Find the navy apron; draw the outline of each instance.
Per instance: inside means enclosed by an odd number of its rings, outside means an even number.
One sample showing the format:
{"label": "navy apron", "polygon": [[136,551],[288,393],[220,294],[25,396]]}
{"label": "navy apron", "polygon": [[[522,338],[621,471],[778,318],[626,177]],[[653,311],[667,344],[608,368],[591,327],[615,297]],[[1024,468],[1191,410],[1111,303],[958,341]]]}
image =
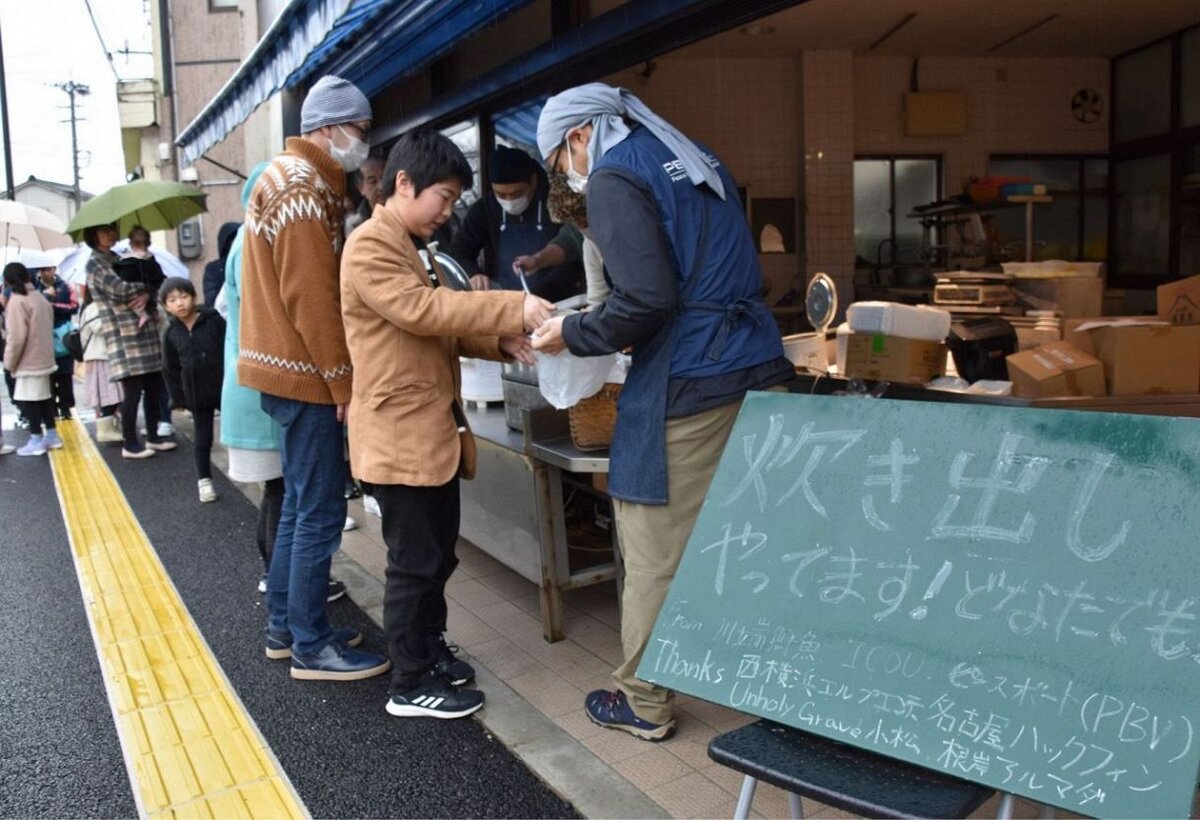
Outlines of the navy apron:
{"label": "navy apron", "polygon": [[545,212],[544,202],[540,198],[528,207],[537,207],[536,220],[509,221],[507,212],[501,209],[501,219],[495,256],[497,270],[493,282],[496,287],[507,290],[523,290],[520,279],[513,270],[512,263],[517,257],[532,255],[543,249],[549,240],[544,232],[549,230],[551,223]]}
{"label": "navy apron", "polygon": [[[609,495],[624,501],[652,505],[668,504],[668,486],[666,440],[666,407],[678,313],[642,348],[635,351],[634,359],[618,401],[618,413],[610,452]],[[693,268],[680,293],[681,309],[726,313],[727,321],[736,321],[736,307],[690,301],[700,279],[708,235],[708,206],[702,207],[702,221],[699,238],[700,251],[695,256]],[[719,340],[714,338],[713,343],[723,348],[727,334],[718,330]]]}

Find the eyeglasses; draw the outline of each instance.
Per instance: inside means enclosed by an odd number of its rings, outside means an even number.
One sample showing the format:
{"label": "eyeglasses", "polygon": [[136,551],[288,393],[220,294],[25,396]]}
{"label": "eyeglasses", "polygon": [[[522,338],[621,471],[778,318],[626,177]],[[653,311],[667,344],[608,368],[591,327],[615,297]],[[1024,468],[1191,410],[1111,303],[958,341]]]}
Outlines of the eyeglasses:
{"label": "eyeglasses", "polygon": [[558,172],[559,161],[562,156],[563,151],[567,144],[566,137],[554,150],[547,161],[547,169],[552,172]]}
{"label": "eyeglasses", "polygon": [[349,122],[351,123],[345,123],[340,127],[353,129],[357,133],[357,138],[364,142],[369,142],[370,129],[361,127],[355,123]]}

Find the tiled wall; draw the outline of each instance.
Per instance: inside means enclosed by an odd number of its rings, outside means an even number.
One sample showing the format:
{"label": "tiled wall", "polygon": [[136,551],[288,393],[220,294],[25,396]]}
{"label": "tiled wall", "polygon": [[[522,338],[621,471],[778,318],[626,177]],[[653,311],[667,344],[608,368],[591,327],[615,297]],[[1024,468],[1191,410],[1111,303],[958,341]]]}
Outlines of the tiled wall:
{"label": "tiled wall", "polygon": [[809,273],[824,272],[832,277],[838,289],[843,310],[853,292],[854,258],[853,168],[856,115],[854,92],[854,58],[850,51],[806,51],[803,56],[804,147],[807,214],[807,267]]}
{"label": "tiled wall", "polygon": [[[181,130],[207,105],[238,67],[241,59],[244,33],[241,13],[210,10],[208,0],[178,0],[170,4],[177,112],[179,119],[177,126]],[[200,257],[187,263],[192,279],[199,284],[205,263],[218,257],[217,237],[221,224],[227,221],[241,221],[240,180],[234,175],[208,162],[198,161],[194,165],[207,198],[207,212],[200,217],[203,233],[203,251]],[[205,152],[208,157],[246,174],[244,133],[239,127]]]}
{"label": "tiled wall", "polygon": [[[646,69],[642,66],[607,77],[606,82],[628,88],[649,106],[688,135],[707,144],[723,159],[740,185],[747,186],[750,199],[797,197],[800,154],[798,72],[798,60],[791,58],[714,58],[674,58],[657,60],[648,80],[639,75]],[[789,290],[797,280],[799,256],[793,253],[760,255],[769,301],[773,302]]]}

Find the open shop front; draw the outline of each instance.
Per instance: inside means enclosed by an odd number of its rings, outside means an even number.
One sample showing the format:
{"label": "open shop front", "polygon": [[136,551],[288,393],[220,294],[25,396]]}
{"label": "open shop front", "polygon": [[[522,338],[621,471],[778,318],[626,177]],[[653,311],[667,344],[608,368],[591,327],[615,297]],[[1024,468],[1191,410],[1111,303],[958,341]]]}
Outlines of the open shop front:
{"label": "open shop front", "polygon": [[[468,19],[468,4],[448,3],[426,23],[395,9],[419,4],[355,3],[311,51],[285,95],[296,101],[320,74],[336,73],[358,83],[372,99],[378,150],[414,126],[439,127],[463,147],[479,173],[462,206],[489,195],[488,156],[496,144],[534,150],[537,114],[547,95],[579,83],[599,80],[628,88],[662,116],[718,154],[736,178],[764,275],[764,289],[805,390],[834,376],[949,399],[1200,416],[1200,285],[1200,215],[1200,21],[1190,3],[1152,0],[1131,13],[1123,2],[1073,0],[1050,12],[1032,1],[980,8],[927,0],[855,4],[839,0],[791,2],[560,2],[497,3],[490,19]],[[481,442],[478,478],[463,485],[463,536],[542,587],[545,637],[561,637],[558,591],[619,575],[604,490],[606,452],[580,449],[571,438],[569,411],[551,409],[540,395],[537,373],[519,368],[476,374],[468,363],[469,419]]]}

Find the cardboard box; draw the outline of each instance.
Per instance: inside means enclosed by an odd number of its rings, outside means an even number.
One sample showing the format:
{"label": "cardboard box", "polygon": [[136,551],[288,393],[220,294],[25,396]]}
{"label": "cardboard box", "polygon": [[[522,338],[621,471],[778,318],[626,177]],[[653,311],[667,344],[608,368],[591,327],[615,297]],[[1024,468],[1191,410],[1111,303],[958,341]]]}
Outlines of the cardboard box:
{"label": "cardboard box", "polygon": [[1043,279],[1017,279],[1013,284],[1013,288],[1021,299],[1033,309],[1059,311],[1064,318],[1097,316],[1102,313],[1103,305],[1104,281],[1101,276],[1082,276],[1078,277]]}
{"label": "cardboard box", "polygon": [[1159,316],[1169,320],[1172,324],[1185,325],[1200,325],[1200,275],[1162,285],[1157,288],[1157,311]]}
{"label": "cardboard box", "polygon": [[1126,317],[1122,319],[1105,318],[1078,324],[1068,322],[1066,341],[1095,356],[1103,363],[1109,395],[1118,396],[1162,394],[1190,394],[1200,392],[1200,325],[1145,324],[1143,320]]}
{"label": "cardboard box", "polygon": [[1026,398],[1037,398],[1067,396],[1084,396],[1093,397],[1106,395],[1104,369],[1101,361],[1066,342],[1050,342],[1034,349],[1007,356],[1008,373],[1013,385],[1013,395]]}
{"label": "cardboard box", "polygon": [[947,351],[945,343],[909,339],[879,334],[850,334],[847,340],[845,371],[846,377],[911,384],[923,384],[944,373]]}

